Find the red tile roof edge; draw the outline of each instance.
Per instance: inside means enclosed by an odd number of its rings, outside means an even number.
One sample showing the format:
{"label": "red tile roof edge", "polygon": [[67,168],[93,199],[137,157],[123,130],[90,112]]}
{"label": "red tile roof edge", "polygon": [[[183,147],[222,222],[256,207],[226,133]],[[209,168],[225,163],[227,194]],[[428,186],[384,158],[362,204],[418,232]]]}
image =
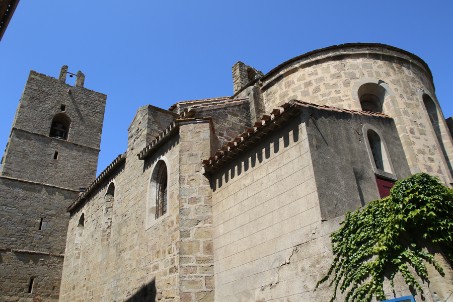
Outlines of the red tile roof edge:
{"label": "red tile roof edge", "polygon": [[226,102],[216,103],[212,104],[200,105],[195,106],[186,108],[180,113],[180,117],[193,117],[196,112],[200,110],[216,108],[220,108],[232,106],[237,106],[247,102],[247,99],[231,99]]}
{"label": "red tile roof edge", "polygon": [[167,128],[160,132],[158,136],[142,149],[137,155],[140,160],[143,160],[148,157],[151,153],[155,149],[164,142],[172,135],[177,132],[181,123],[194,122],[200,122],[211,121],[211,118],[197,118],[187,117],[183,117],[177,119],[170,124]]}
{"label": "red tile roof edge", "polygon": [[99,175],[87,188],[84,192],[79,195],[76,199],[67,209],[68,212],[70,212],[77,208],[80,203],[109,175],[121,164],[126,161],[126,153],[123,153],[116,157]]}
{"label": "red tile roof edge", "polygon": [[222,97],[218,97],[202,99],[194,100],[187,100],[178,102],[170,106],[168,110],[171,111],[180,104],[184,104],[199,103],[214,101],[220,101],[224,100],[233,99],[233,97],[231,96],[226,96]]}
{"label": "red tile roof edge", "polygon": [[[260,121],[255,122],[253,127],[246,128],[244,132],[231,141],[223,145],[215,154],[208,159],[203,161],[202,163],[206,173],[209,173],[215,167],[221,165],[221,161],[225,161],[225,160],[246,149],[245,148],[239,149],[247,141],[270,125],[275,124],[277,120],[286,118],[284,116],[291,116],[294,111],[300,112],[300,108],[311,108],[333,112],[343,112],[348,114],[361,115],[384,118],[391,118],[383,113],[378,113],[363,111],[359,111],[323,105],[319,105],[297,100],[292,100],[282,104],[278,108],[274,109],[271,113],[263,116]],[[233,152],[237,150],[240,152]]]}

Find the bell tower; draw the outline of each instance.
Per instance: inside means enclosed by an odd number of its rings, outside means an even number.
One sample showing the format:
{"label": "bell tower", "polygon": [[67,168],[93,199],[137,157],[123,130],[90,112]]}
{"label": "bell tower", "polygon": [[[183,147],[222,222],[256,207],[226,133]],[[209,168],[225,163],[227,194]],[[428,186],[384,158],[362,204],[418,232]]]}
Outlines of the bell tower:
{"label": "bell tower", "polygon": [[[75,74],[70,73],[67,66],[63,66],[58,79],[31,71],[16,113],[7,147],[3,159],[1,175],[9,177],[21,179],[73,189],[78,189],[85,186],[95,178],[102,128],[106,97],[105,95],[84,88],[84,75],[80,71]],[[67,75],[78,77],[74,87],[65,83]]]}
{"label": "bell tower", "polygon": [[[80,188],[86,187],[95,179],[106,100],[106,95],[84,88],[85,75],[80,71],[75,74],[68,71],[68,67],[63,65],[58,79],[31,70],[17,109],[0,170],[0,240],[0,300],[41,299],[48,301],[58,300],[68,221],[67,208],[79,193]],[[66,83],[66,76],[76,77],[74,87]]]}

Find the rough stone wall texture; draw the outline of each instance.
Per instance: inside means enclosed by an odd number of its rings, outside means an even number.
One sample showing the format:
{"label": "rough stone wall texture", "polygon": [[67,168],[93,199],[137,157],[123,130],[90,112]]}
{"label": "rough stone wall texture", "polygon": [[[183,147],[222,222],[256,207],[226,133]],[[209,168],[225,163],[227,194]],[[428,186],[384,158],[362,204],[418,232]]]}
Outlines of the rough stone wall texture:
{"label": "rough stone wall texture", "polygon": [[[79,187],[85,187],[95,178],[106,96],[102,94],[83,88],[82,73],[78,74],[78,87],[72,87],[64,83],[65,72],[62,68],[62,78],[59,80],[31,71],[18,107],[6,151],[3,157],[0,181],[0,248],[2,252],[0,278],[0,300],[13,301],[26,301],[34,299],[38,301],[58,301],[59,288],[65,247],[67,227],[69,217],[65,210],[77,196]],[[68,139],[64,140],[49,137],[52,120],[56,114],[66,114],[71,120]],[[35,278],[32,293],[26,293],[31,277]]]}
{"label": "rough stone wall texture", "polygon": [[[64,246],[64,239],[66,235],[66,229],[69,218],[66,214],[66,208],[76,196],[77,192],[62,189],[33,183],[0,177],[0,237],[0,301],[18,301],[23,298],[39,297],[45,301],[57,301],[63,261]],[[35,285],[32,293],[27,293],[30,277],[35,277]]]}
{"label": "rough stone wall texture", "polygon": [[180,202],[180,212],[179,221],[180,225],[179,268],[179,277],[180,281],[179,288],[181,301],[187,302],[204,301],[214,301],[214,252],[213,248],[211,190],[208,179],[202,173],[201,161],[210,156],[211,150],[210,138],[211,134],[211,124],[207,121],[203,123],[188,124],[180,126],[180,155],[179,159],[180,171]]}
{"label": "rough stone wall texture", "polygon": [[161,109],[151,105],[147,105],[139,108],[129,128],[128,141],[128,148],[133,149],[140,150],[153,140],[162,131],[170,125],[177,115],[169,111]]}
{"label": "rough stone wall texture", "polygon": [[[368,82],[379,83],[387,90],[382,111],[394,119],[412,173],[423,171],[438,176],[447,184],[451,182],[451,174],[447,162],[453,160],[453,147],[448,130],[435,95],[431,74],[427,67],[414,57],[402,52],[382,47],[363,47],[348,47],[323,51],[284,63],[263,78],[261,85],[264,101],[265,111],[269,112],[279,104],[292,99],[296,99],[321,105],[326,105],[349,109],[361,110],[357,92],[361,85]],[[448,157],[443,156],[422,100],[423,93],[429,94],[436,104],[440,115],[440,127],[444,144]]]}
{"label": "rough stone wall texture", "polygon": [[[392,119],[365,115],[331,111],[310,109],[303,112],[303,120],[307,126],[308,136],[314,169],[316,177],[316,182],[322,219],[326,220],[343,215],[360,207],[371,201],[380,198],[376,182],[376,176],[382,176],[397,180],[411,175],[395,125]],[[369,129],[376,132],[385,145],[383,153],[387,154],[391,168],[386,171],[377,170],[373,165],[373,157],[366,145],[370,143],[367,134]]]}
{"label": "rough stone wall texture", "polygon": [[[315,237],[316,225],[320,220],[317,194],[305,126],[293,121],[258,144],[254,149],[239,157],[234,163],[221,171],[212,178],[213,188],[214,241],[216,301],[261,301],[298,295],[298,299],[310,301],[311,292],[306,289],[306,285],[298,287],[299,281],[290,276],[279,276],[279,267],[289,261],[295,246],[310,241]],[[321,273],[316,269],[306,272],[307,277],[303,280],[316,279]],[[321,254],[325,247],[318,246],[311,253]],[[273,289],[279,284],[279,294]]]}
{"label": "rough stone wall texture", "polygon": [[[98,155],[98,150],[87,148],[62,140],[51,138],[47,136],[39,136],[35,134],[16,129],[12,132],[9,144],[9,152],[5,158],[6,162],[3,171],[3,175],[6,176],[25,179],[46,184],[50,184],[72,189],[78,189],[81,187],[86,187],[94,178],[96,172]],[[56,150],[58,153],[57,159],[54,158]],[[74,171],[73,175],[70,171]]]}
{"label": "rough stone wall texture", "polygon": [[[74,189],[85,186],[95,178],[106,97],[105,95],[80,87],[73,87],[51,77],[31,71],[17,110],[6,152],[3,158],[2,175],[58,185]],[[51,124],[55,114],[64,113],[70,118],[71,122],[67,141],[49,137]],[[57,160],[53,159],[56,150],[59,154]],[[61,105],[65,106],[63,111]]]}
{"label": "rough stone wall texture", "polygon": [[[66,245],[66,251],[60,295],[60,301],[133,301],[142,295],[155,296],[157,301],[179,301],[179,296],[177,288],[179,258],[177,258],[179,237],[178,219],[179,215],[179,152],[178,137],[176,136],[164,144],[158,151],[142,162],[137,157],[138,150],[128,151],[125,166],[113,173],[95,193],[91,195],[83,206],[71,214]],[[166,214],[156,219],[153,213],[148,210],[155,204],[155,196],[149,196],[151,175],[160,158],[166,161],[168,174],[168,209]],[[111,219],[111,231],[109,240],[101,240],[105,223],[105,195],[110,181],[115,183],[115,189]],[[83,231],[78,230],[79,219],[83,212],[85,220]]]}
{"label": "rough stone wall texture", "polygon": [[[326,172],[315,168],[315,164],[332,155],[313,148],[316,143],[311,128],[317,128],[309,117],[311,112],[306,112],[267,137],[263,141],[212,176],[213,200],[215,279],[216,301],[280,301],[284,300],[305,301],[328,301],[332,294],[331,289],[325,284],[315,291],[316,284],[328,270],[332,257],[329,235],[338,228],[342,216],[325,220],[322,216],[323,205],[320,199],[319,179],[326,177]],[[398,275],[395,283],[396,289],[393,294],[387,281],[386,288],[389,296],[412,295]],[[329,127],[335,129],[340,124],[350,124],[349,120],[340,120],[330,123],[319,123],[319,129],[330,142],[331,137],[326,133]],[[327,200],[331,203],[344,200],[344,196],[336,196],[336,191],[331,191],[333,198]],[[343,156],[342,152],[337,152],[346,146],[332,144],[331,148],[337,151],[334,156]],[[355,179],[347,179],[341,185],[347,188],[355,185]],[[403,164],[397,174],[406,172],[408,168]],[[348,205],[342,204],[343,212],[353,209]],[[351,143],[361,146],[364,142],[356,141]],[[329,112],[330,117],[334,119],[337,113]],[[375,179],[370,179],[368,185],[375,184]],[[338,195],[348,195],[343,189]],[[429,293],[429,288],[424,284],[424,291]],[[360,203],[351,205],[358,209]],[[393,128],[391,124],[382,127]],[[426,301],[433,301],[429,295]],[[374,121],[375,125],[379,126],[379,121]],[[395,151],[402,153],[401,147]],[[367,158],[367,166],[372,170]],[[345,297],[339,295],[338,301]]]}
{"label": "rough stone wall texture", "polygon": [[[211,123],[205,120],[179,124],[179,132],[162,145],[143,161],[137,159],[138,150],[128,150],[125,167],[121,168],[104,180],[103,186],[88,196],[84,204],[71,214],[69,226],[60,297],[61,301],[93,300],[98,301],[139,301],[143,294],[160,301],[213,301],[213,267],[211,193],[208,180],[201,174],[201,160],[210,156]],[[167,213],[156,219],[154,214],[156,200],[151,179],[157,164],[161,159],[166,163],[168,174],[168,208]],[[115,188],[113,201],[109,201],[108,220],[106,222],[106,192],[110,182],[114,182]],[[110,237],[107,241],[102,233],[107,223],[110,228]],[[82,212],[85,218],[83,233],[78,225]]]}
{"label": "rough stone wall texture", "polygon": [[225,104],[217,106],[209,106],[204,108],[202,107],[194,108],[195,112],[195,117],[208,117],[212,120],[214,132],[214,142],[212,150],[214,152],[226,143],[232,140],[244,131],[246,127],[250,127],[251,125],[250,107],[248,102],[244,100],[244,102],[232,104]]}
{"label": "rough stone wall texture", "polygon": [[46,75],[31,71],[17,111],[13,127],[43,135],[48,136],[50,128],[51,122],[55,114],[62,112],[61,105],[65,105],[65,112],[71,120],[71,128],[69,132],[68,141],[95,149],[99,149],[102,130],[103,119],[106,100],[106,95],[81,87],[72,86]]}
{"label": "rough stone wall texture", "polygon": [[242,62],[239,61],[232,67],[233,81],[234,94],[238,93],[241,89],[242,89],[262,76],[263,76],[263,73],[250,66],[247,65]]}
{"label": "rough stone wall texture", "polygon": [[[10,251],[0,250],[0,264],[1,268],[0,277],[0,300],[5,302],[22,301],[33,301],[54,302],[58,301],[59,290],[61,277],[61,271],[63,263],[63,256],[59,255],[34,254],[15,251]],[[30,280],[34,276],[34,280],[31,292],[29,292]]]}
{"label": "rough stone wall texture", "polygon": [[263,96],[260,89],[258,84],[256,82],[254,85],[247,87],[235,96],[240,99],[244,98],[249,100],[250,112],[250,116],[252,124],[257,121],[261,119],[263,115],[267,113],[265,110],[263,100]]}
{"label": "rough stone wall texture", "polygon": [[43,186],[39,184],[31,183],[0,177],[0,203],[2,210],[0,213],[0,222],[3,227],[0,228],[0,247],[7,248],[20,249],[60,254],[64,253],[65,242],[60,239],[67,234],[65,229],[69,218],[66,214],[66,209],[72,201],[77,196],[77,192],[71,191],[49,186]]}

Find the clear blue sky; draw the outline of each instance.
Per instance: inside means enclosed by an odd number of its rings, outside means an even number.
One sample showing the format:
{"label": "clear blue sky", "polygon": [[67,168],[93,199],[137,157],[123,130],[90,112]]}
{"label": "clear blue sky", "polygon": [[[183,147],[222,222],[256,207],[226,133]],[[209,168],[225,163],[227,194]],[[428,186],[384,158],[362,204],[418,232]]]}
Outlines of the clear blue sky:
{"label": "clear blue sky", "polygon": [[375,42],[388,44],[410,51],[425,60],[433,72],[437,95],[446,117],[453,116],[453,93],[451,89],[453,82],[453,0],[431,1],[402,0],[360,1],[305,1],[299,0],[283,1],[252,0],[208,1],[166,0],[156,1],[80,0],[76,1],[46,0],[21,0],[0,45],[0,152],[5,147],[16,108],[30,69],[56,77],[61,66],[67,64],[71,72],[83,71],[86,76],[85,87],[108,95],[98,172],[102,171],[116,156],[127,149],[127,129],[138,107],[147,104],[167,108],[176,101],[232,95],[231,67],[238,59],[266,73],[275,66],[290,58],[318,48],[350,42]]}

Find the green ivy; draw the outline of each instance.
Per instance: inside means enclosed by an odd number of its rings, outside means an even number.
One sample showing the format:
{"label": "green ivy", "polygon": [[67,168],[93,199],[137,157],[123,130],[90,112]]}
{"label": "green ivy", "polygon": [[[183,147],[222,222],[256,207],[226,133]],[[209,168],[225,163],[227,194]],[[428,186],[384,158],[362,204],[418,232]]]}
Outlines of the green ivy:
{"label": "green ivy", "polygon": [[[333,289],[333,295],[331,301],[335,300],[338,291],[346,293],[345,301],[371,301],[374,296],[379,300],[386,300],[383,288],[384,278],[388,278],[394,288],[393,280],[396,274],[400,273],[411,290],[423,294],[422,288],[418,280],[428,281],[426,263],[431,263],[443,277],[443,269],[426,247],[437,247],[442,251],[451,265],[453,261],[453,190],[442,185],[437,178],[424,173],[420,173],[398,182],[392,188],[390,196],[369,203],[363,208],[352,213],[347,214],[338,231],[334,232],[331,236],[334,259],[326,276],[318,282],[317,287],[322,283],[330,280],[330,285]],[[414,277],[413,270],[419,278]]]}

